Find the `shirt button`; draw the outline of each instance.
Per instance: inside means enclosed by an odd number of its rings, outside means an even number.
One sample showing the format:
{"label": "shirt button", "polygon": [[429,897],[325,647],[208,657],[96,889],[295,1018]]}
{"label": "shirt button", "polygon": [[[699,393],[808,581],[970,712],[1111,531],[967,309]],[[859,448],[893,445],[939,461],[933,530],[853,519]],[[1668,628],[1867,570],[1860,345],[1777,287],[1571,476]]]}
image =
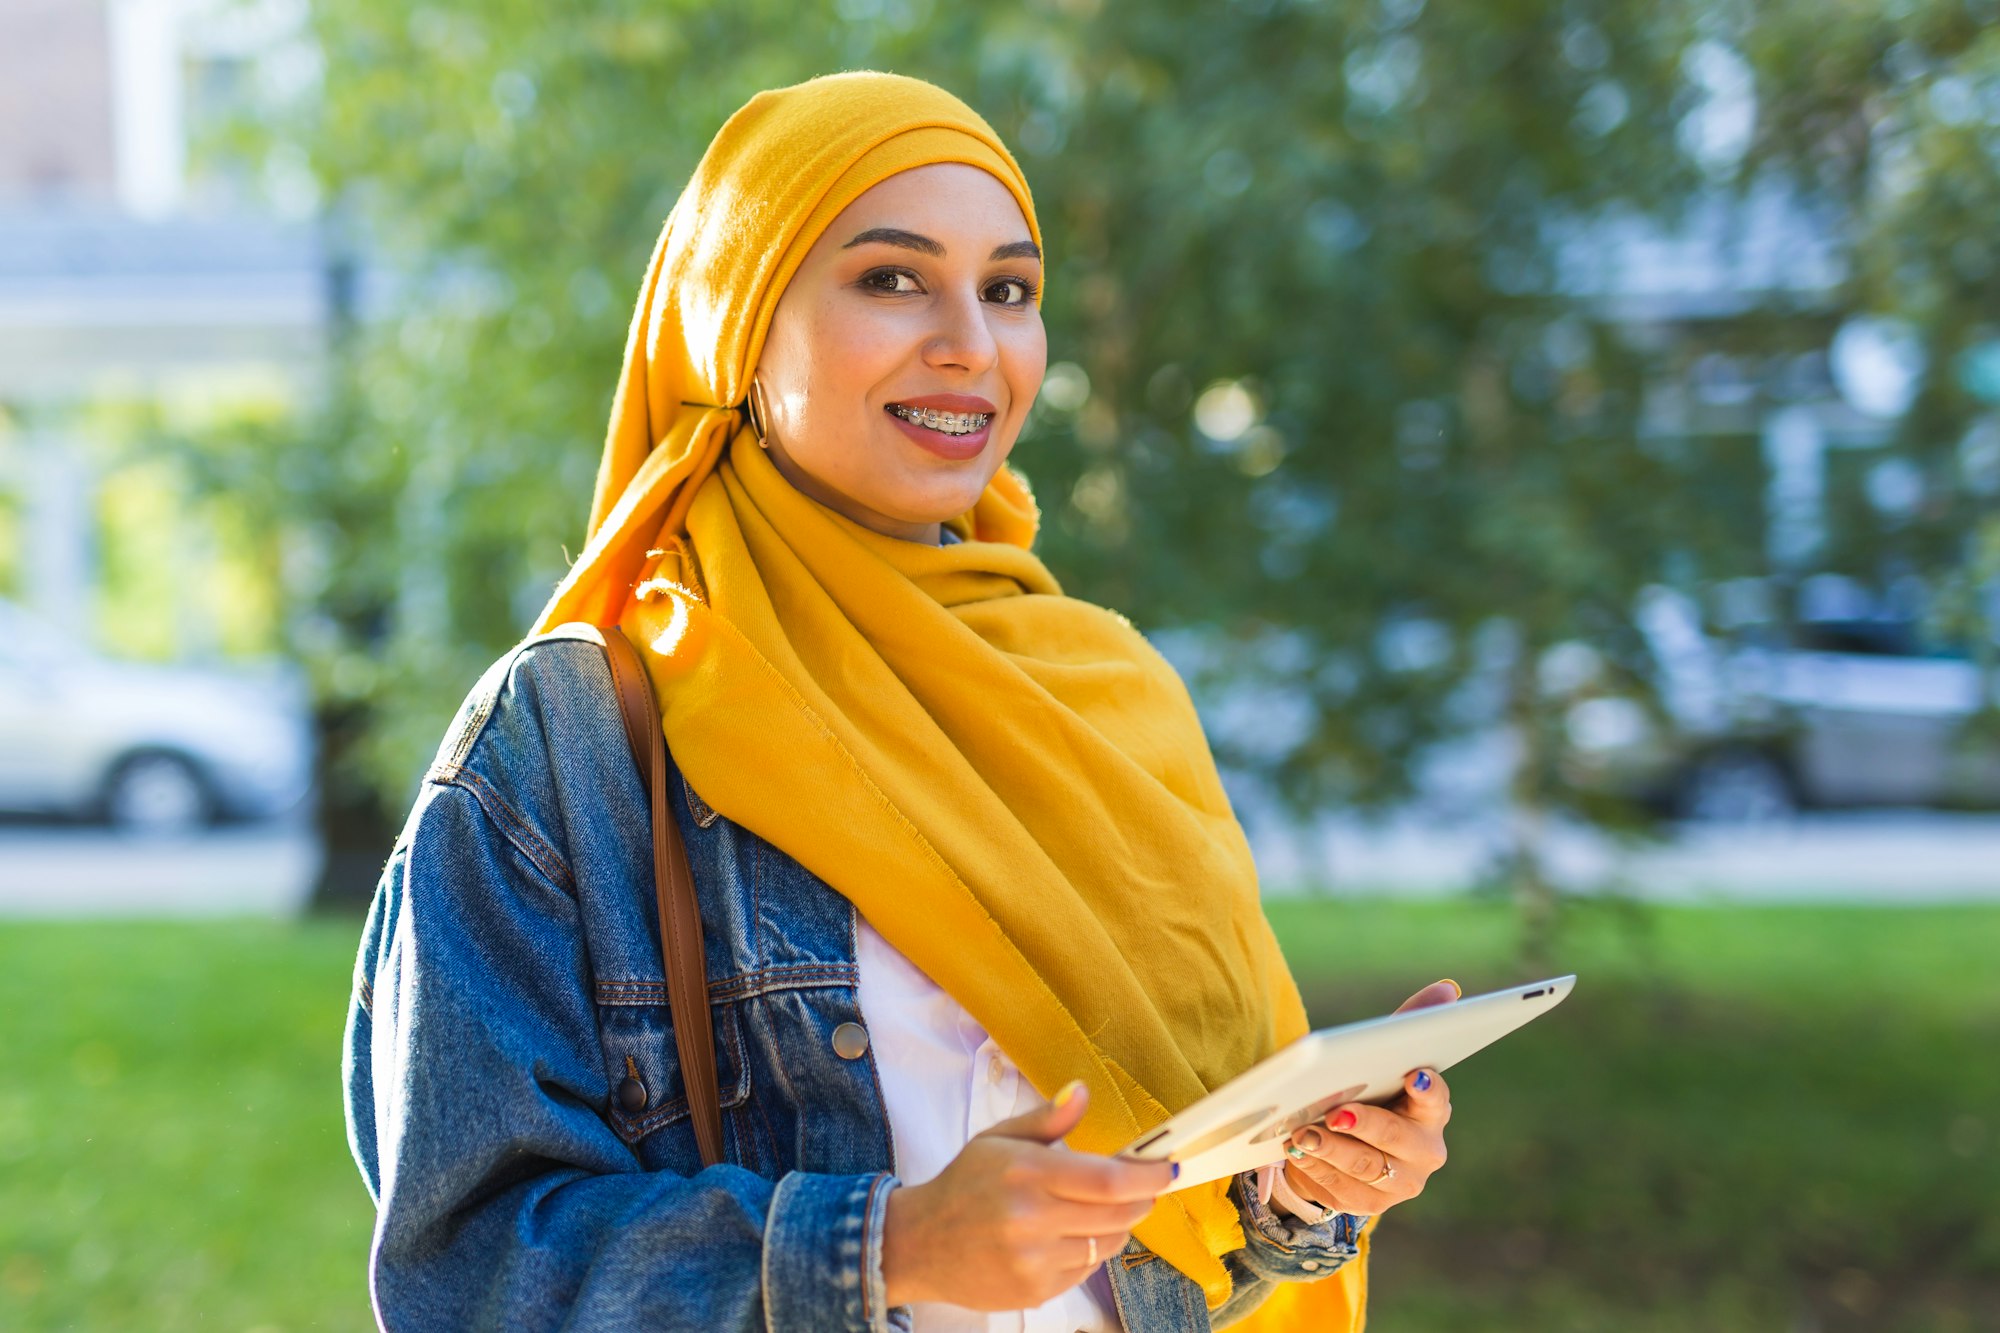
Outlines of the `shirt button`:
{"label": "shirt button", "polygon": [[629,1075],[620,1082],[617,1091],[617,1098],[620,1106],[627,1114],[636,1114],[645,1109],[648,1101],[648,1093],[643,1083],[637,1078]]}
{"label": "shirt button", "polygon": [[1002,1058],[996,1054],[989,1057],[987,1070],[989,1081],[996,1085],[1002,1081],[1004,1074],[1004,1068]]}
{"label": "shirt button", "polygon": [[856,1060],[866,1053],[869,1043],[869,1037],[864,1027],[855,1022],[843,1022],[834,1029],[831,1038],[832,1047],[836,1054],[845,1060]]}
{"label": "shirt button", "polygon": [[1311,1259],[1301,1260],[1300,1267],[1305,1271],[1317,1271],[1320,1266],[1319,1261]]}

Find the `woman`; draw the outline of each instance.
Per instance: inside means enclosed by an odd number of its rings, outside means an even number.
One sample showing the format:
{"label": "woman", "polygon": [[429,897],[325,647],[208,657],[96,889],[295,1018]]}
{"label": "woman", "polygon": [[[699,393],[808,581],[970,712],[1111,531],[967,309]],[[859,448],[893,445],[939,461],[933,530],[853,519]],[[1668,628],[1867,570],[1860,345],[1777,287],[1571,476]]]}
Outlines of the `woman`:
{"label": "woman", "polygon": [[[1296,1135],[1284,1168],[1172,1191],[1174,1168],[1105,1155],[1305,1030],[1304,1012],[1259,906],[1254,868],[1181,681],[1120,615],[1067,597],[1031,550],[1038,514],[1023,481],[1004,466],[1044,374],[1040,236],[1025,179],[990,127],[949,93],[907,77],[851,72],[756,96],[722,128],[665,225],[636,310],[584,549],[528,639],[494,665],[460,710],[386,867],[360,950],[346,1059],[350,1143],[379,1208],[370,1276],[378,1317],[388,1327],[1177,1330],[1232,1323],[1359,1328],[1369,1219],[1415,1193],[1442,1161],[1447,1088],[1421,1070],[1398,1106],[1342,1108]],[[618,622],[645,650],[673,760],[669,789],[701,899],[727,1160],[703,1168],[678,1073],[651,897],[648,813],[591,625]],[[1444,982],[1411,1003],[1452,999]]]}

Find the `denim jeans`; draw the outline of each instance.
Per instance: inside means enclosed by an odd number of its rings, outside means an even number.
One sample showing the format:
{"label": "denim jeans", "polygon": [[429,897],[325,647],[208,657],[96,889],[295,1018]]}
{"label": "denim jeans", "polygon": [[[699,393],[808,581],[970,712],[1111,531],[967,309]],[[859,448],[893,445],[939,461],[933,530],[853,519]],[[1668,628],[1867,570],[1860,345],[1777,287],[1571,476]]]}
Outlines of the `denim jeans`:
{"label": "denim jeans", "polygon": [[[648,810],[599,645],[561,628],[515,647],[481,677],[444,739],[385,867],[363,932],[347,1024],[343,1067],[349,1144],[378,1208],[368,1275],[378,1320],[388,1329],[763,1330],[804,1333],[908,1328],[908,1309],[886,1304],[880,1261],[887,1200],[896,1185],[891,1136],[871,1055],[842,1058],[830,1040],[836,1026],[858,1022],[855,912],[849,902],[771,843],[719,816],[670,768],[669,788],[701,900],[727,1160],[702,1167],[678,1067],[655,914]],[[1221,1326],[1251,1310],[1278,1282],[1325,1277],[1356,1253],[1355,1219],[1339,1214],[1312,1228],[1272,1214],[1240,1177],[1231,1187],[1244,1213],[1246,1245],[1226,1257],[1236,1292],[1211,1318],[1199,1287],[1135,1240],[1108,1262],[1118,1312],[1127,1329],[1169,1332]]]}

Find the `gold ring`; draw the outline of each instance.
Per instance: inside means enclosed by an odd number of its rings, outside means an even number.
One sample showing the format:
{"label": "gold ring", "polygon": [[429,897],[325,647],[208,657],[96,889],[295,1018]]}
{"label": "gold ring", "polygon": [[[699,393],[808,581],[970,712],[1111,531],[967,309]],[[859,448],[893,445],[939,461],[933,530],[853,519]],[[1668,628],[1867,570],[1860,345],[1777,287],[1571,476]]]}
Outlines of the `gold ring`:
{"label": "gold ring", "polygon": [[1087,1240],[1088,1246],[1088,1257],[1087,1266],[1094,1268],[1098,1262],[1098,1248],[1095,1236],[1088,1236]]}
{"label": "gold ring", "polygon": [[1376,1186],[1394,1178],[1396,1174],[1394,1164],[1385,1156],[1383,1170],[1379,1175],[1368,1183],[1372,1186]]}

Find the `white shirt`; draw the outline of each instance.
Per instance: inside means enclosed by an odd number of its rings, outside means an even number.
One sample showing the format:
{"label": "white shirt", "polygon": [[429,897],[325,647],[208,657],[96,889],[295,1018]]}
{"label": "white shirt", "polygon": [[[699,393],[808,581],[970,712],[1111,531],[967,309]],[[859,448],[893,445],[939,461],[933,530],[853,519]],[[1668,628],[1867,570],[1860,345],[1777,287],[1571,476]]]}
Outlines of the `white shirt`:
{"label": "white shirt", "polygon": [[[922,1184],[938,1175],[972,1137],[995,1124],[1039,1107],[1044,1100],[982,1026],[957,1002],[883,938],[865,919],[858,919],[859,1002],[883,1091],[899,1179],[906,1185]],[[1116,1333],[1122,1327],[1115,1314],[1108,1277],[1101,1264],[1089,1279],[1043,1305],[1024,1311],[989,1313],[943,1303],[916,1303],[912,1308],[915,1333]]]}

